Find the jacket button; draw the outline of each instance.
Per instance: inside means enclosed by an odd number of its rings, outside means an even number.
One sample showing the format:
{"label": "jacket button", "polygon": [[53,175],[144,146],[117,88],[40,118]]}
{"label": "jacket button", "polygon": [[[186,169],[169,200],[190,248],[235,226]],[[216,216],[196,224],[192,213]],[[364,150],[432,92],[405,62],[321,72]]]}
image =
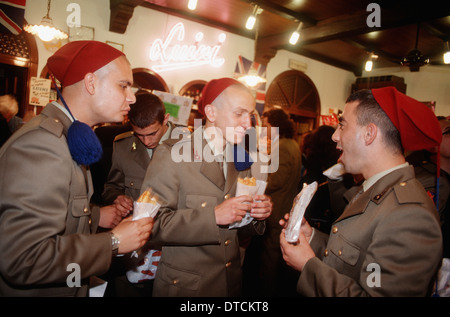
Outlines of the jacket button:
{"label": "jacket button", "polygon": [[206,202],[202,202],[201,206],[202,208],[206,207],[207,203]]}
{"label": "jacket button", "polygon": [[224,246],[227,246],[231,244],[231,240],[226,240],[224,244],[226,245]]}
{"label": "jacket button", "polygon": [[130,182],[130,186],[133,187],[134,186],[134,182]]}
{"label": "jacket button", "polygon": [[407,183],[405,182],[401,182],[399,185],[403,187],[404,185],[405,187]]}
{"label": "jacket button", "polygon": [[176,285],[178,282],[178,280],[173,280],[173,285]]}
{"label": "jacket button", "polygon": [[326,257],[327,257],[329,253],[330,252],[326,249],[325,248],[324,255]]}
{"label": "jacket button", "polygon": [[230,197],[229,193],[228,195],[227,193],[224,197],[225,200],[229,199]]}
{"label": "jacket button", "polygon": [[89,210],[86,206],[83,210],[84,213],[88,213]]}
{"label": "jacket button", "polygon": [[337,226],[333,226],[332,231],[332,233],[337,233],[338,231],[338,227]]}
{"label": "jacket button", "polygon": [[342,254],[342,250],[339,250],[338,253],[339,256],[343,255]]}
{"label": "jacket button", "polygon": [[225,266],[227,267],[225,268],[229,268],[231,266],[231,262],[227,262]]}

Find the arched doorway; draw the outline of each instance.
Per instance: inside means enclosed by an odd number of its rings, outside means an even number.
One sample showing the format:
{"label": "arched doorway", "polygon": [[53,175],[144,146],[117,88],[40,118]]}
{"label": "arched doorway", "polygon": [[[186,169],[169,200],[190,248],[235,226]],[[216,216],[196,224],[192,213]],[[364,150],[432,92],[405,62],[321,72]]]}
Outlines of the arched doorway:
{"label": "arched doorway", "polygon": [[0,95],[9,94],[14,95],[18,101],[19,109],[18,116],[23,117],[26,112],[35,108],[29,105],[29,95],[31,78],[37,76],[38,60],[38,50],[34,36],[24,31],[17,35],[4,33],[0,33]]}
{"label": "arched doorway", "polygon": [[169,89],[166,83],[162,78],[162,77],[153,71],[147,68],[133,68],[133,73],[134,87],[140,89],[156,90],[165,92],[169,92]]}
{"label": "arched doorway", "polygon": [[302,72],[294,70],[289,70],[278,75],[271,83],[267,91],[265,101],[265,110],[269,109],[274,106],[279,106],[290,114],[291,118],[295,121],[296,125],[297,134],[300,135],[317,127],[319,123],[320,113],[320,100],[317,89],[311,79]]}

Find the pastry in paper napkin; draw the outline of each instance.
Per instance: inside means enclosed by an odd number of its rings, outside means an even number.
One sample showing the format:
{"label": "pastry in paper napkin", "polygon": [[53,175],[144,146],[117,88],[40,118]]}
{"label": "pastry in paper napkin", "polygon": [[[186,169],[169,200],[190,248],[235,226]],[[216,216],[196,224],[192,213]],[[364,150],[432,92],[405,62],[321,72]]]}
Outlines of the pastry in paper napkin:
{"label": "pastry in paper napkin", "polygon": [[[161,205],[159,196],[152,192],[152,188],[147,188],[141,195],[138,200],[133,203],[133,213],[132,220],[138,220],[143,218],[150,217],[154,218],[159,210]],[[132,251],[131,258],[137,258],[142,255],[142,250]]]}
{"label": "pastry in paper napkin", "polygon": [[[238,178],[236,190],[236,197],[244,195],[256,196],[257,195],[263,195],[267,186],[267,182],[260,180],[256,180],[254,176],[250,178],[246,177],[244,178]],[[250,223],[253,219],[248,211],[241,221],[230,224],[229,229],[237,228],[242,227]]]}
{"label": "pastry in paper napkin", "polygon": [[338,163],[325,170],[323,173],[325,176],[332,180],[340,180],[346,172],[345,173],[345,169],[342,163]]}
{"label": "pastry in paper napkin", "polygon": [[308,185],[304,184],[303,188],[294,200],[293,205],[290,212],[289,218],[285,232],[285,237],[287,242],[293,243],[297,243],[299,238],[300,229],[303,217],[307,207],[318,188],[318,184],[316,181]]}
{"label": "pastry in paper napkin", "polygon": [[155,217],[161,205],[159,202],[159,198],[156,194],[152,192],[151,188],[147,188],[141,195],[135,203],[134,201],[133,216],[132,220],[136,220],[147,217]]}

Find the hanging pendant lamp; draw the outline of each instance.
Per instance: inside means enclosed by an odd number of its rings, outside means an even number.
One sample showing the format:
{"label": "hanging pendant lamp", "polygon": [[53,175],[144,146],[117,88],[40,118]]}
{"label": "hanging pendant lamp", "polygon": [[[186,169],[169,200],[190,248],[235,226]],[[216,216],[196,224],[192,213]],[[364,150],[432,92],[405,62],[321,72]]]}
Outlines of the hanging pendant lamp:
{"label": "hanging pendant lamp", "polygon": [[51,3],[51,0],[48,0],[47,15],[43,17],[41,23],[38,25],[26,25],[24,28],[25,31],[34,35],[37,35],[41,40],[45,42],[49,42],[55,40],[62,40],[68,38],[68,34],[58,29],[53,25],[53,21],[49,15]]}

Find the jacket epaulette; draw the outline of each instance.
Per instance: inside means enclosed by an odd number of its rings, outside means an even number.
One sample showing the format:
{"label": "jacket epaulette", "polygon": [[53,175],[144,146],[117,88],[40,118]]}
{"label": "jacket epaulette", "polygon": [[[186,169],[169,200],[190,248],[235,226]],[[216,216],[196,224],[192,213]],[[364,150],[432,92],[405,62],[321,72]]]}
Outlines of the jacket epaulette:
{"label": "jacket epaulette", "polygon": [[63,133],[64,127],[60,120],[56,118],[48,117],[48,118],[44,120],[40,123],[40,127],[50,132],[56,136],[59,137],[61,137],[62,133]]}
{"label": "jacket epaulette", "polygon": [[191,139],[192,135],[189,129],[183,126],[174,126],[176,127],[172,130],[172,134],[171,137],[163,142],[163,144],[165,144],[171,147],[180,142],[191,142]]}
{"label": "jacket epaulette", "polygon": [[128,131],[123,133],[122,133],[116,136],[114,140],[114,142],[122,140],[130,137],[134,135],[133,131]]}

